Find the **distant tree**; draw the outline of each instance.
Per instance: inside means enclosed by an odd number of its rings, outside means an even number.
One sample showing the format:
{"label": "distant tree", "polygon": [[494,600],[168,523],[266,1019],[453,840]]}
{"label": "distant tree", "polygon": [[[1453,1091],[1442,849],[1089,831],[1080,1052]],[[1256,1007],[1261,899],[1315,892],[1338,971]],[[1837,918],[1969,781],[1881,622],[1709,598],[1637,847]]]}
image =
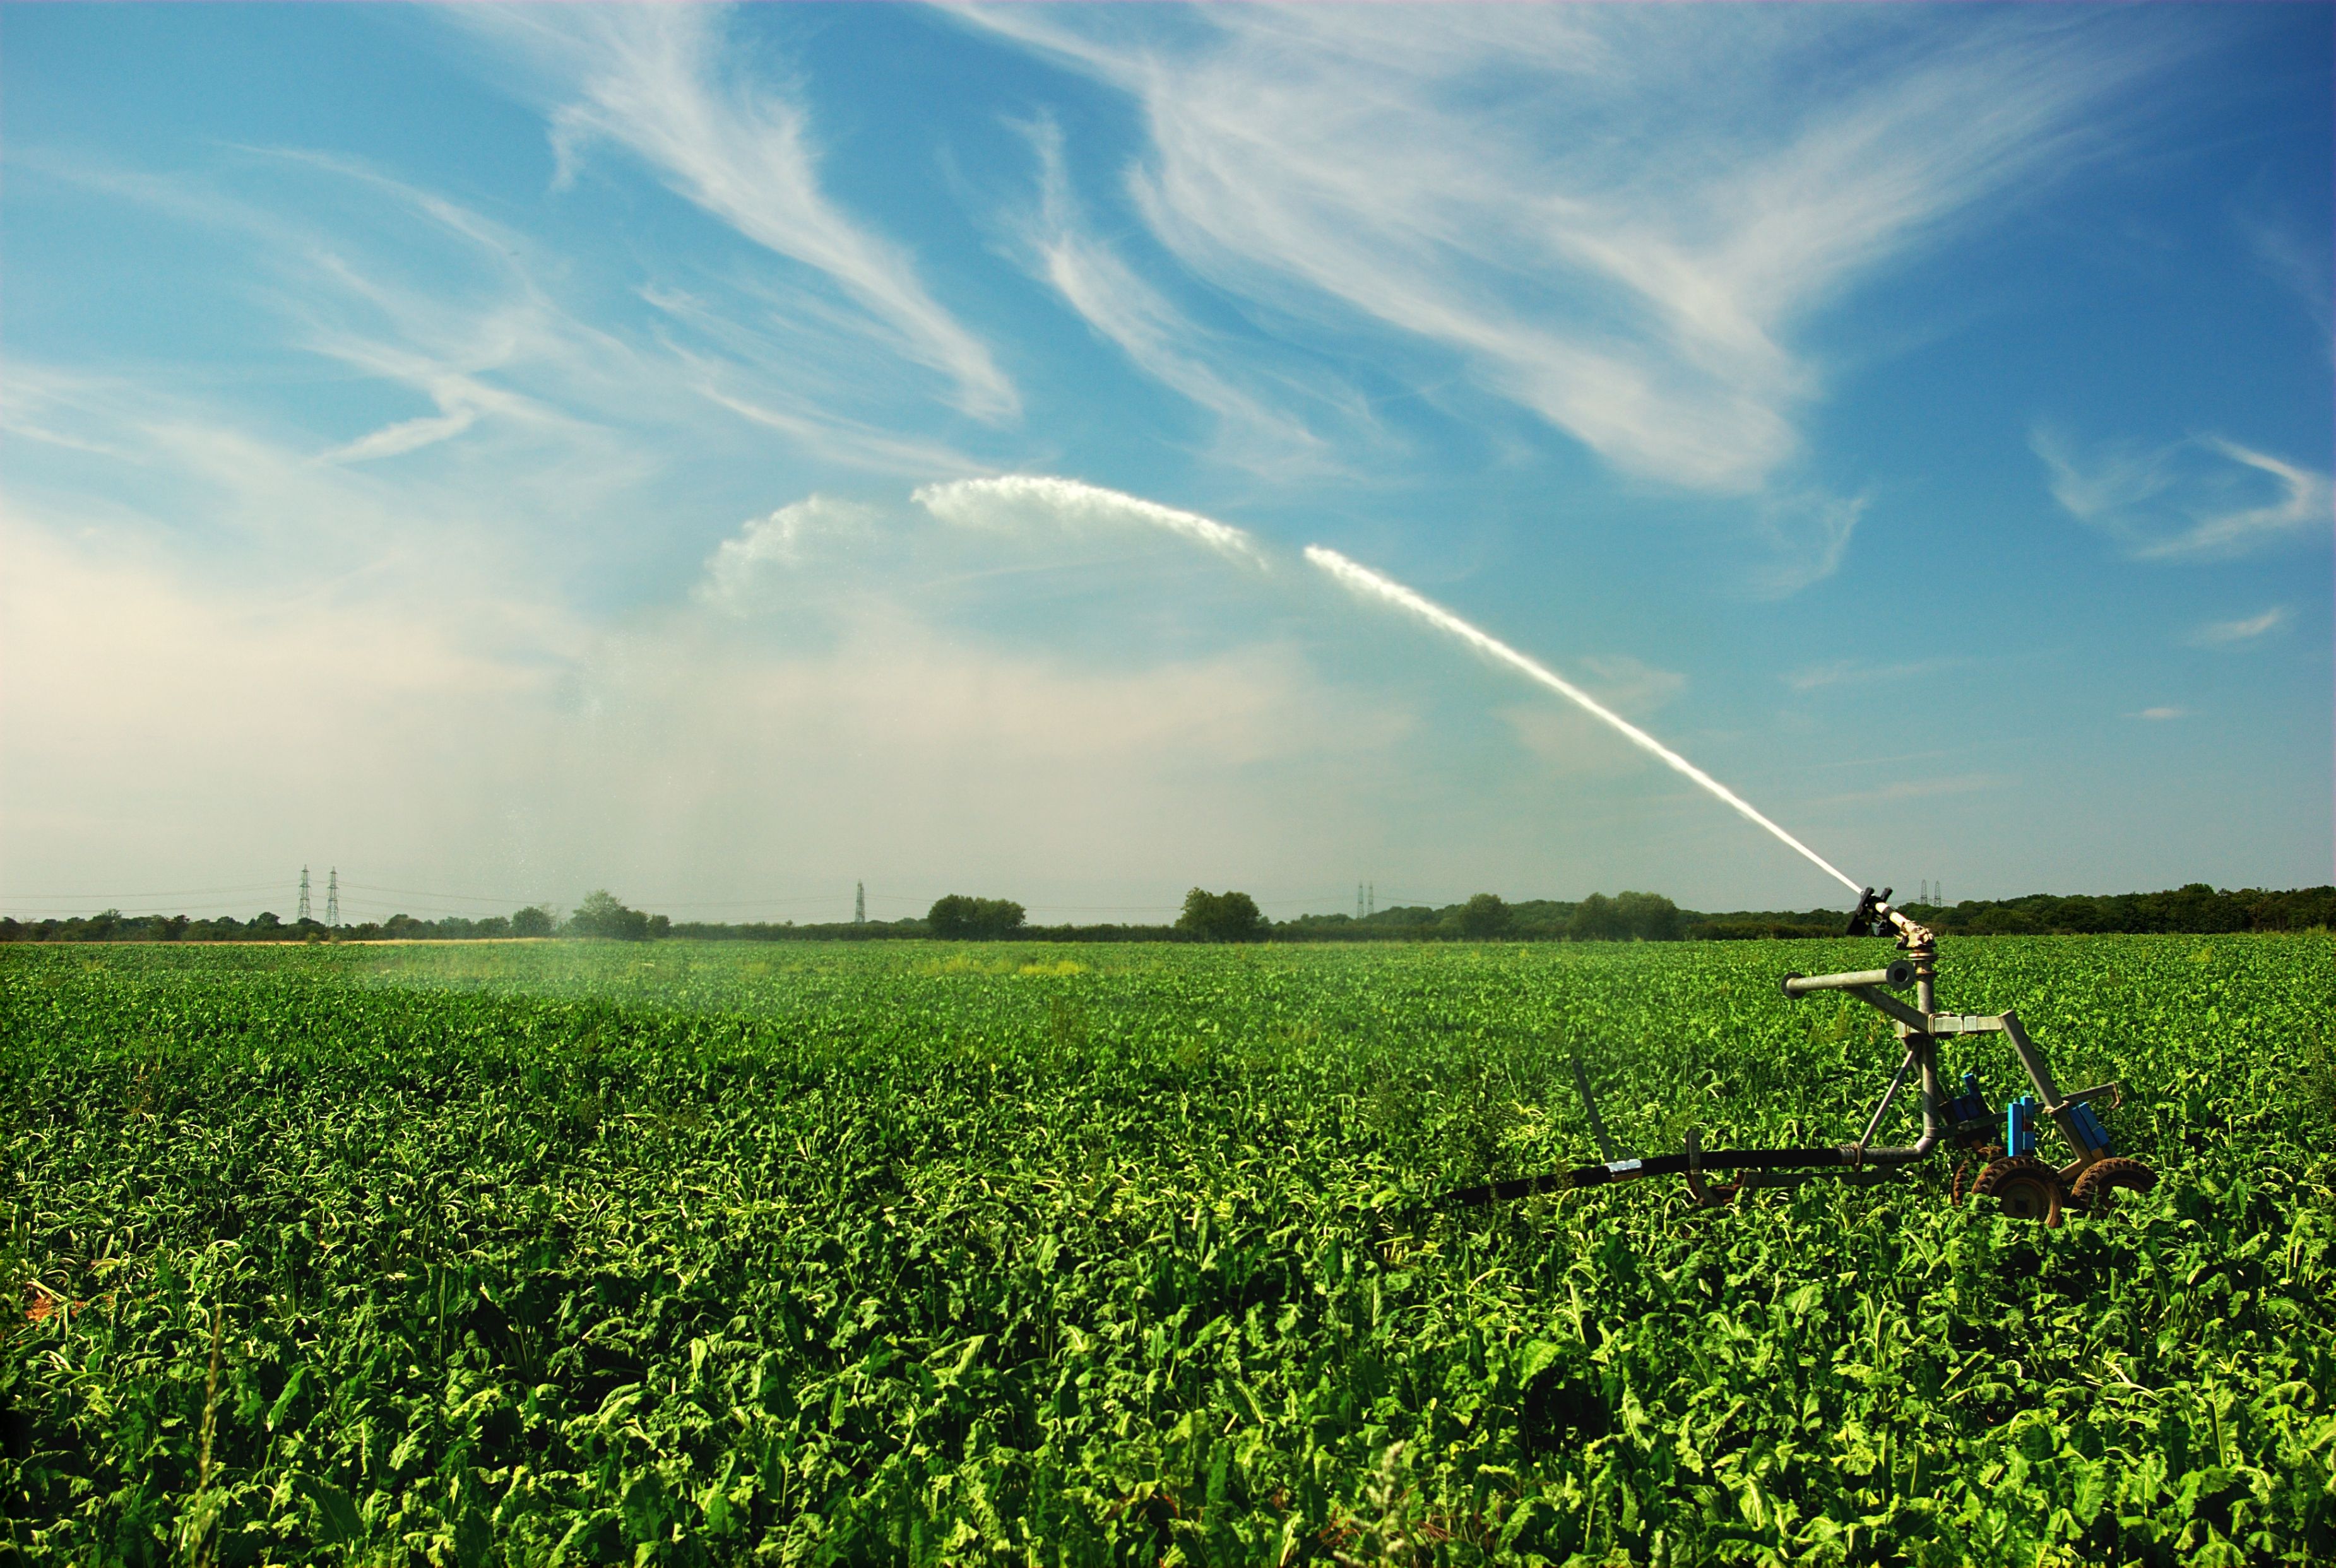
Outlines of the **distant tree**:
{"label": "distant tree", "polygon": [[1681,913],[1672,901],[1662,895],[1626,891],[1619,895],[1613,902],[1614,916],[1623,934],[1637,941],[1679,941],[1684,933]]}
{"label": "distant tree", "polygon": [[263,911],[249,923],[248,931],[256,936],[273,937],[282,931],[282,923],[277,915],[272,912]]}
{"label": "distant tree", "polygon": [[1576,941],[1608,941],[1623,939],[1628,934],[1614,901],[1603,895],[1592,893],[1576,907],[1567,924],[1567,937]]}
{"label": "distant tree", "polygon": [[1024,906],[1013,901],[950,895],[939,899],[930,907],[926,920],[932,937],[952,940],[993,939],[1008,935],[1024,926],[1026,913]]}
{"label": "distant tree", "polygon": [[1976,916],[1963,925],[1964,930],[1976,934],[2030,934],[2039,931],[2039,923],[2024,911],[2003,905],[1995,905],[1981,909]]}
{"label": "distant tree", "polygon": [[1188,892],[1175,928],[1213,942],[1239,942],[1260,940],[1267,934],[1267,924],[1251,895],[1233,890],[1213,895],[1195,886]]}
{"label": "distant tree", "polygon": [[649,918],[645,913],[628,908],[606,889],[597,889],[587,895],[570,917],[568,928],[572,934],[615,940],[638,941],[649,937]]}
{"label": "distant tree", "polygon": [[550,910],[541,906],[530,906],[518,911],[511,917],[510,927],[511,934],[521,937],[542,937],[550,935],[556,924]]}
{"label": "distant tree", "polygon": [[494,915],[482,918],[472,923],[471,935],[479,938],[499,938],[510,934],[512,923],[508,917]]}
{"label": "distant tree", "polygon": [[1491,893],[1479,893],[1470,897],[1458,912],[1458,923],[1462,935],[1473,940],[1494,939],[1506,933],[1514,924],[1514,910],[1504,899]]}

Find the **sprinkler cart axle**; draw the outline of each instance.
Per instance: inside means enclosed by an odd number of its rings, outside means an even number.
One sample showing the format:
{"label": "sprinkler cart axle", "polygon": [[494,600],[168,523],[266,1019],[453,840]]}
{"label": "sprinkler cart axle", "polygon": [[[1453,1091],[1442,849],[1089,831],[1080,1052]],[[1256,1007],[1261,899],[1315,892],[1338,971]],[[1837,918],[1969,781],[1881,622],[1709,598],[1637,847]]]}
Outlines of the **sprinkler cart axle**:
{"label": "sprinkler cart axle", "polygon": [[[2136,1159],[2111,1155],[2109,1135],[2091,1102],[2105,1096],[2113,1109],[2120,1095],[2115,1081],[2063,1096],[2046,1060],[2014,1013],[1960,1014],[1939,1011],[1935,998],[1936,936],[1887,904],[1891,890],[1867,887],[1849,922],[1848,935],[1893,935],[1903,954],[1883,969],[1818,976],[1786,975],[1779,989],[1787,1000],[1829,992],[1845,992],[1891,1018],[1906,1053],[1855,1143],[1819,1147],[1705,1151],[1691,1128],[1682,1154],[1641,1158],[1622,1157],[1614,1148],[1578,1058],[1572,1070],[1604,1160],[1601,1164],[1452,1191],[1445,1201],[1466,1206],[1662,1176],[1682,1176],[1697,1203],[1716,1206],[1748,1188],[1796,1186],[1821,1176],[1863,1184],[1889,1179],[1948,1142],[1965,1152],[1954,1177],[1953,1195],[1993,1201],[2005,1214],[2059,1225],[2065,1208],[2103,1206],[2118,1188],[2146,1191],[2156,1175]],[[1962,1074],[1961,1092],[1950,1100],[1942,1087],[1937,1049],[1942,1039],[1990,1033],[2006,1038],[2033,1088],[1999,1112],[1989,1107],[1973,1071]],[[1922,1133],[1913,1145],[1874,1147],[1871,1139],[1912,1073],[1922,1115]],[[2070,1163],[2055,1167],[2035,1153],[2038,1117],[2049,1118],[2075,1155]],[[1742,1173],[1735,1181],[1715,1186],[1704,1180],[1712,1170]],[[1911,988],[1913,1004],[1888,993]],[[1964,1177],[1975,1162],[1981,1166],[1967,1186]]]}

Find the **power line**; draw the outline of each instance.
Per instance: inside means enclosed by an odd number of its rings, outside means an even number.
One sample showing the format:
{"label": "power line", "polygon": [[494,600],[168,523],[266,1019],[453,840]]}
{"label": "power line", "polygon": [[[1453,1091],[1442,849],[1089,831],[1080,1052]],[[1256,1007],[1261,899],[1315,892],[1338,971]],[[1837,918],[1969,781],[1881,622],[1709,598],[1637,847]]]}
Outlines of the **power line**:
{"label": "power line", "polygon": [[26,892],[0,897],[0,902],[21,902],[53,899],[81,901],[111,898],[145,898],[190,896],[264,891],[281,886],[271,879],[263,883],[200,889],[105,893]]}
{"label": "power line", "polygon": [[147,918],[162,913],[195,915],[215,915],[253,908],[253,900],[218,901],[214,900],[193,904],[179,903],[166,911],[151,908],[141,910],[133,903],[128,911],[116,910],[112,905],[102,908],[57,909],[53,905],[27,905],[0,910],[0,914],[30,920],[51,919],[85,919],[110,912],[122,913],[129,918]]}
{"label": "power line", "polygon": [[[828,905],[833,901],[831,895],[793,895],[764,898],[743,898],[678,901],[644,899],[644,904],[654,904],[662,908],[701,908],[721,906],[754,908],[767,907],[802,907]],[[881,901],[887,895],[867,895]]]}
{"label": "power line", "polygon": [[504,895],[485,895],[395,888],[352,882],[346,886],[353,891],[389,894],[393,895],[423,898],[439,901],[459,901],[521,906],[530,901]]}

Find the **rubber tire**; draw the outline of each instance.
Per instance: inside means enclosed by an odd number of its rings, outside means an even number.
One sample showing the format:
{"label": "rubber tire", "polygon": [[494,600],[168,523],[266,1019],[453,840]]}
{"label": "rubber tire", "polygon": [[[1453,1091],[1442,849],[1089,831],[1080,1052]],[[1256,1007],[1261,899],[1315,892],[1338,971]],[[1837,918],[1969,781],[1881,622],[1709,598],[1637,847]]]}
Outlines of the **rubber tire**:
{"label": "rubber tire", "polygon": [[2156,1185],[2157,1173],[2138,1160],[2123,1157],[2110,1157],[2096,1162],[2077,1176],[2070,1196],[2077,1206],[2097,1212],[2109,1207],[2115,1191],[2122,1189],[2146,1193]]}
{"label": "rubber tire", "polygon": [[2054,1168],[2035,1156],[2002,1157],[1990,1163],[1972,1185],[1972,1195],[1975,1202],[1993,1199],[2002,1213],[2012,1218],[2040,1220],[2049,1229],[2061,1224],[2064,1194]]}
{"label": "rubber tire", "polygon": [[2001,1156],[2001,1145],[1990,1143],[1969,1146],[1971,1157],[1959,1161],[1954,1169],[1951,1189],[1951,1205],[1960,1205],[1971,1190],[1966,1186],[1966,1177],[1971,1176],[1971,1160],[1975,1157],[1982,1168],[1989,1162]]}

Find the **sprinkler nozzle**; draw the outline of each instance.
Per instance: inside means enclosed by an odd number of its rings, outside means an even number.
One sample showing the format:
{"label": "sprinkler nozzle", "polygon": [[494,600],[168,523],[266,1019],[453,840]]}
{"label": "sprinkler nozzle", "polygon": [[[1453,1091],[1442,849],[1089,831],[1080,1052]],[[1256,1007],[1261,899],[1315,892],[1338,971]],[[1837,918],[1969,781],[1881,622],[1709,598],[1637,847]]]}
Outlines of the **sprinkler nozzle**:
{"label": "sprinkler nozzle", "polygon": [[1857,936],[1886,934],[1881,929],[1888,911],[1887,901],[1893,890],[1885,887],[1879,894],[1870,886],[1864,889],[1858,905],[1849,918],[1846,935]]}

